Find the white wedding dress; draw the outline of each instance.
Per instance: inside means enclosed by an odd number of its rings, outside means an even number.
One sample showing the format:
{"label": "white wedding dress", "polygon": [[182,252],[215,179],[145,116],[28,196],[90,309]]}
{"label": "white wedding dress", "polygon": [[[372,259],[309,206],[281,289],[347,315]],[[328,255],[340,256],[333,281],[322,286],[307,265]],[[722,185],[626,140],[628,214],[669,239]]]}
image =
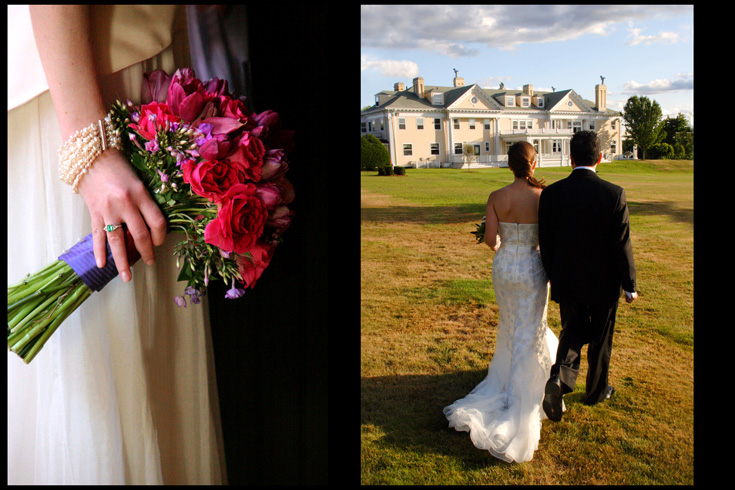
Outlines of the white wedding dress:
{"label": "white wedding dress", "polygon": [[499,229],[501,244],[493,261],[492,275],[499,314],[495,349],[485,378],[465,397],[444,408],[444,413],[449,421],[449,427],[461,431],[468,431],[475,446],[506,462],[522,462],[531,460],[540,440],[541,420],[547,417],[542,408],[545,384],[557,350],[558,340],[547,324],[548,283],[538,249],[538,225],[500,222]]}
{"label": "white wedding dress", "polygon": [[[95,293],[61,325],[29,365],[9,351],[7,365],[8,433],[8,484],[226,484],[224,458],[206,298],[201,304],[179,309],[172,298],[182,293],[186,283],[176,281],[178,273],[172,251],[177,237],[169,236],[164,246],[156,247],[156,266],[148,266],[141,261],[132,268],[133,281],[126,284],[116,277],[101,291]],[[8,181],[7,224],[8,284],[13,284],[56,259],[65,250],[92,231],[89,214],[81,197],[59,179],[57,150],[62,143],[58,123],[33,38],[27,6],[9,6]],[[97,6],[94,38],[106,99],[139,102],[143,72],[189,66],[185,21],[168,6],[105,6]]]}

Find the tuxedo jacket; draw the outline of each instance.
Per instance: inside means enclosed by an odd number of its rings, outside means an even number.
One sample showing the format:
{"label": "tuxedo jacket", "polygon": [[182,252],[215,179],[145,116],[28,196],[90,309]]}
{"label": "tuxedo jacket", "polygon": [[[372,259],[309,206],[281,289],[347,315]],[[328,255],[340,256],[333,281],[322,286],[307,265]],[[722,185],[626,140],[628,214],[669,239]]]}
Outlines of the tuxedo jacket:
{"label": "tuxedo jacket", "polygon": [[558,303],[574,300],[590,306],[602,306],[616,304],[623,290],[631,292],[635,291],[635,270],[630,238],[629,213],[624,189],[602,179],[593,171],[586,169],[575,169],[569,176],[546,187],[542,192],[539,205],[539,243],[542,262],[550,282],[551,299]]}

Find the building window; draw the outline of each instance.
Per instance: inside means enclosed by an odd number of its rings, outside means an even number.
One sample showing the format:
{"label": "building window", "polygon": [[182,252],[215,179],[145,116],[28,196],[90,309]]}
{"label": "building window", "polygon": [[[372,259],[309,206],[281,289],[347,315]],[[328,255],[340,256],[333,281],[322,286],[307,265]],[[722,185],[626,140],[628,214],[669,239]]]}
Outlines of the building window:
{"label": "building window", "polygon": [[611,152],[613,155],[617,154],[617,143],[616,141],[612,141],[610,146],[611,150]]}
{"label": "building window", "polygon": [[469,119],[469,129],[475,129],[475,119]]}
{"label": "building window", "polygon": [[611,129],[614,130],[616,129],[616,120],[611,120]]}
{"label": "building window", "polygon": [[434,118],[434,129],[437,130],[441,130],[441,119],[439,118]]}
{"label": "building window", "polygon": [[514,130],[520,129],[521,130],[529,129],[533,129],[533,124],[532,120],[514,120],[512,126]]}
{"label": "building window", "polygon": [[515,106],[515,97],[511,96],[506,96],[506,106],[509,107]]}
{"label": "building window", "polygon": [[544,107],[544,101],[543,97],[538,97],[537,100],[537,106],[540,107]]}
{"label": "building window", "polygon": [[412,156],[412,144],[403,144],[403,155],[406,156]]}
{"label": "building window", "polygon": [[580,121],[567,121],[567,129],[572,129],[572,132],[575,133],[582,130],[582,122]]}
{"label": "building window", "polygon": [[367,123],[365,122],[361,122],[361,132],[365,133],[366,131],[367,133]]}
{"label": "building window", "polygon": [[398,126],[399,130],[405,130],[406,128],[406,119],[404,118],[398,118]]}
{"label": "building window", "polygon": [[521,100],[521,107],[529,107],[530,105],[530,98],[528,97],[522,97]]}
{"label": "building window", "polygon": [[486,130],[490,130],[490,119],[484,119],[483,121],[484,129]]}
{"label": "building window", "polygon": [[454,129],[459,130],[460,128],[460,124],[459,119],[454,119]]}
{"label": "building window", "polygon": [[416,129],[418,130],[422,130],[424,129],[424,125],[423,118],[416,118]]}
{"label": "building window", "polygon": [[595,130],[595,128],[596,124],[594,120],[590,121],[589,122],[589,129],[591,130]]}
{"label": "building window", "polygon": [[485,149],[485,153],[490,153],[490,143],[491,142],[487,141],[485,142],[484,143]]}
{"label": "building window", "polygon": [[562,140],[558,140],[554,139],[556,140],[552,140],[552,153],[561,153],[562,151]]}
{"label": "building window", "polygon": [[454,146],[454,154],[457,155],[462,155],[463,153],[463,147],[462,143],[455,143]]}
{"label": "building window", "polygon": [[439,144],[437,143],[431,143],[430,148],[430,154],[433,155],[439,155]]}
{"label": "building window", "polygon": [[432,94],[432,104],[435,105],[442,105],[443,103],[443,94],[441,93],[435,93],[437,94]]}

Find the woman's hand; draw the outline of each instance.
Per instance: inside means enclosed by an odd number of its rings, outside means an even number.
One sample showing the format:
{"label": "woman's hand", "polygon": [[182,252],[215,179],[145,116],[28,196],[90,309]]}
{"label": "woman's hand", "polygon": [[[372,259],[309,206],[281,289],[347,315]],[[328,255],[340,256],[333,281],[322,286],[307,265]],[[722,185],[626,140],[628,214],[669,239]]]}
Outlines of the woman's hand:
{"label": "woman's hand", "polygon": [[125,231],[122,227],[110,232],[103,231],[106,225],[118,225],[125,223],[144,262],[151,266],[154,262],[153,246],[164,244],[167,228],[165,217],[151,197],[122,152],[115,149],[108,149],[100,154],[80,183],[79,190],[90,212],[93,230],[93,250],[98,267],[104,267],[106,263],[106,241],[109,241],[112,254],[121,279],[125,282],[132,280],[125,245]]}

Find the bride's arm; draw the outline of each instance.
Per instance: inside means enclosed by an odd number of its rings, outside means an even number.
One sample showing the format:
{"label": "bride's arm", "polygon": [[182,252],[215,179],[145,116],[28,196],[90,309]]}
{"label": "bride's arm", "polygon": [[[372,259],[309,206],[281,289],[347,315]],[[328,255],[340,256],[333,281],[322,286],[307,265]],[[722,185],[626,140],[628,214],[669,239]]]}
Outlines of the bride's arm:
{"label": "bride's arm", "polygon": [[493,203],[493,193],[491,193],[486,204],[485,219],[485,242],[493,251],[497,251],[500,244],[497,236],[498,230],[498,220]]}
{"label": "bride's arm", "polygon": [[[90,23],[90,7],[86,5],[30,5],[30,13],[36,42],[60,126],[62,139],[66,141],[77,131],[104,118],[109,109],[102,97],[97,71],[93,59]],[[109,149],[100,154],[81,181],[79,191],[89,210],[92,219],[94,252],[98,267],[105,265],[105,240],[109,241],[114,259],[122,280],[126,282],[132,279],[126,254],[122,229],[107,233],[102,230],[105,225],[125,222],[145,263],[154,263],[153,245],[162,245],[166,234],[165,218],[122,153],[115,149]]]}

